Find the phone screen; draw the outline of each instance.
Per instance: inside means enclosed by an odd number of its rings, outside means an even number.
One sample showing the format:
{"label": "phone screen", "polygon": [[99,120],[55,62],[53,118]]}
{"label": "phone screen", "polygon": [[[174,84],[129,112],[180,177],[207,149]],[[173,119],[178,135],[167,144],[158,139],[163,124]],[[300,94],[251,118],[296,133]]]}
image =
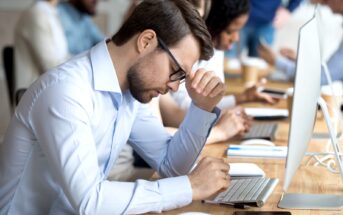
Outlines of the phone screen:
{"label": "phone screen", "polygon": [[265,93],[274,98],[281,99],[285,99],[287,96],[286,92],[281,90],[267,89],[263,89],[259,92]]}
{"label": "phone screen", "polygon": [[263,93],[276,94],[281,96],[285,94],[285,92],[276,90],[267,89],[263,89],[262,91]]}
{"label": "phone screen", "polygon": [[291,215],[291,212],[287,211],[236,211],[232,214],[235,215]]}

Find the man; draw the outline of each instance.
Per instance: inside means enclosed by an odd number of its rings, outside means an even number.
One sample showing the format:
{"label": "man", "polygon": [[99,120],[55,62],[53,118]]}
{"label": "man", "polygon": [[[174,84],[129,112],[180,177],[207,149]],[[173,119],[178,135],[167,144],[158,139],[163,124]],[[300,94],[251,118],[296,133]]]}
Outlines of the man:
{"label": "man", "polygon": [[[195,200],[205,199],[229,186],[228,165],[223,160],[214,158],[203,158],[193,171],[189,173],[204,145],[208,134],[220,113],[215,106],[224,94],[224,86],[220,79],[211,73],[200,70],[195,73],[191,72],[192,65],[199,59],[209,59],[213,53],[209,34],[203,21],[194,8],[184,0],[146,0],[137,7],[119,31],[110,40],[104,41],[86,52],[45,74],[28,89],[17,109],[0,150],[0,203],[1,213],[26,214],[134,214],[152,211],[158,212],[184,206]],[[179,130],[174,136],[170,136],[156,117],[151,114],[143,103],[149,102],[152,98],[165,93],[169,90],[176,91],[182,80],[185,80],[188,91],[194,102]],[[108,173],[118,154],[127,141],[164,178],[153,182],[139,180],[135,183],[110,181],[106,180]]]}
{"label": "man", "polygon": [[[295,67],[296,53],[291,49],[285,49],[281,50],[282,57],[276,56],[270,47],[263,45],[261,45],[258,50],[261,57],[265,59],[268,63],[275,66],[279,70],[285,74],[288,79],[294,79],[295,73]],[[330,72],[332,80],[335,81],[343,81],[343,72],[342,74],[343,66],[343,60],[342,62],[343,54],[343,40],[338,48],[330,58],[327,63],[328,68]],[[334,13],[343,15],[343,0],[311,0],[312,3],[319,3],[329,6],[333,13]],[[329,83],[324,72],[321,72],[321,85],[325,85]]]}
{"label": "man", "polygon": [[64,30],[68,45],[69,52],[73,55],[78,54],[88,49],[93,46],[104,38],[103,34],[99,30],[90,17],[95,15],[96,11],[97,0],[68,0],[70,1],[63,2],[58,5],[59,12],[62,26]]}

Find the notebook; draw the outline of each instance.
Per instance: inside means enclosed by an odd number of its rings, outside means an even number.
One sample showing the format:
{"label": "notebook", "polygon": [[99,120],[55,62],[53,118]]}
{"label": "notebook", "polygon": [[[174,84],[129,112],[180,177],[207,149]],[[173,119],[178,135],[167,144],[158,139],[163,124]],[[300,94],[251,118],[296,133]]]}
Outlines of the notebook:
{"label": "notebook", "polygon": [[265,174],[263,170],[255,164],[253,163],[230,163],[230,167],[229,174],[231,177],[261,177],[265,176]]}
{"label": "notebook", "polygon": [[231,144],[227,149],[227,156],[234,157],[246,157],[267,158],[286,158],[287,154],[287,147],[285,146],[265,146],[245,145],[237,145]]}

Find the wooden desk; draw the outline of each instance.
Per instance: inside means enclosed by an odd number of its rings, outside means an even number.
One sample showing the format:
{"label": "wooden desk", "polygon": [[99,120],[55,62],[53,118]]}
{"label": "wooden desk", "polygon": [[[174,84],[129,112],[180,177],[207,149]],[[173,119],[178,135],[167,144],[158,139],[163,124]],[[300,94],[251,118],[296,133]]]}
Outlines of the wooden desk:
{"label": "wooden desk", "polygon": [[[238,140],[235,141],[206,145],[200,157],[208,156],[219,157],[224,157],[229,163],[234,162],[250,162],[258,164],[265,172],[267,177],[278,178],[279,182],[277,186],[265,205],[261,208],[250,208],[244,210],[259,211],[277,210],[280,211],[284,210],[277,207],[277,206],[282,194],[282,188],[284,180],[285,159],[279,159],[233,158],[227,158],[226,154],[226,150],[230,143],[235,144],[239,144]],[[309,158],[304,158],[302,164],[293,178],[290,187],[288,188],[288,192],[300,193],[314,193],[343,194],[343,184],[341,180],[340,175],[331,173],[322,167],[306,166],[305,162]],[[231,214],[236,210],[242,210],[226,206],[203,203],[199,201],[195,201],[189,205],[190,206],[162,213],[164,214],[176,214],[189,211],[199,211],[217,215],[224,214],[226,215]],[[289,120],[287,118],[286,120],[278,121],[279,126],[276,135],[276,145],[287,145]],[[328,211],[316,210],[286,210],[292,212],[293,215],[301,214],[302,215],[334,215],[343,214],[343,209],[341,210]],[[309,151],[321,151],[327,142],[326,140],[313,140],[309,145]],[[239,80],[231,80],[228,84],[228,91],[231,92],[235,90],[239,91],[240,87]],[[325,131],[325,125],[322,119],[319,116],[315,128],[316,131]],[[269,86],[273,86],[285,89],[291,85],[283,83],[269,83]],[[285,105],[285,102],[282,102],[276,106],[281,107]]]}

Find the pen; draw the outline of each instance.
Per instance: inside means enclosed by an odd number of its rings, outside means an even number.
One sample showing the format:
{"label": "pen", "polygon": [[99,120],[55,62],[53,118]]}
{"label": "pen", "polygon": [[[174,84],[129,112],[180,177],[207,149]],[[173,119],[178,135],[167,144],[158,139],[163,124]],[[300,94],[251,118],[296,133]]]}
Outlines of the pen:
{"label": "pen", "polygon": [[267,147],[260,148],[256,147],[252,148],[234,147],[231,147],[231,146],[227,149],[232,150],[244,150],[255,151],[253,150],[262,151],[277,151],[281,152],[285,150],[286,149],[281,148]]}

